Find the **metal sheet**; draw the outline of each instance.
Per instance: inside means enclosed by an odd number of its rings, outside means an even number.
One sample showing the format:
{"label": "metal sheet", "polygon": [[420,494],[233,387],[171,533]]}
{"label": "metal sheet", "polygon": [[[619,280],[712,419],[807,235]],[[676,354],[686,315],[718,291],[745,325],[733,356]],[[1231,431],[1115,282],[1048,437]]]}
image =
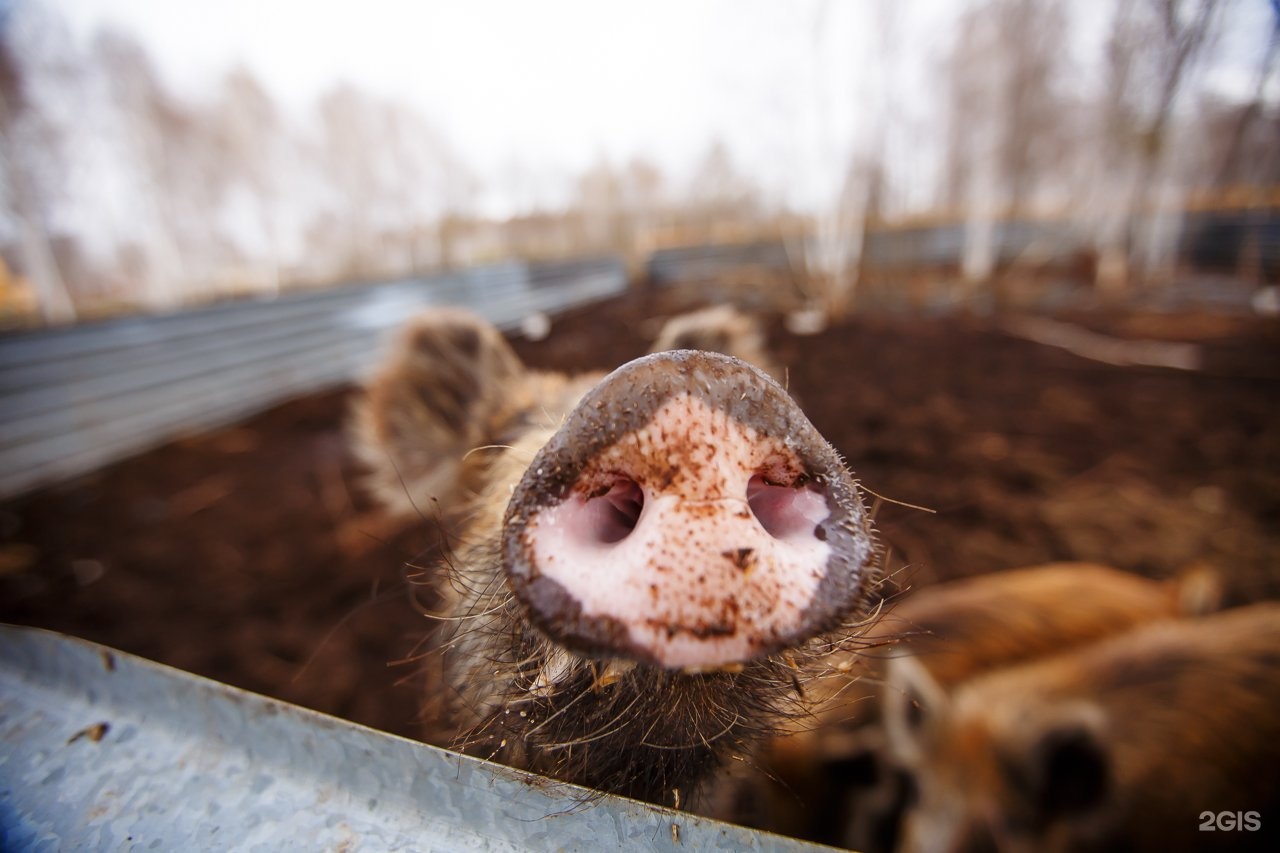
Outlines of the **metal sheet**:
{"label": "metal sheet", "polygon": [[405,740],[206,680],[82,641],[35,629],[0,626],[0,850],[340,850],[344,851],[689,850],[815,851],[827,849],[618,798],[592,796],[585,790]]}
{"label": "metal sheet", "polygon": [[758,242],[747,244],[732,244],[685,246],[660,250],[652,254],[647,265],[649,281],[656,285],[666,285],[695,282],[713,278],[726,272],[745,267],[753,267],[786,271],[791,269],[791,260],[783,242]]}
{"label": "metal sheet", "polygon": [[0,337],[0,498],[70,478],[195,429],[215,427],[297,395],[315,392],[358,379],[370,369],[388,333],[415,311],[430,305],[467,305],[502,328],[511,328],[534,312],[553,314],[569,307],[620,293],[627,284],[621,260],[593,258],[545,265],[510,262],[434,276],[243,301],[156,316],[123,318],[109,322]]}

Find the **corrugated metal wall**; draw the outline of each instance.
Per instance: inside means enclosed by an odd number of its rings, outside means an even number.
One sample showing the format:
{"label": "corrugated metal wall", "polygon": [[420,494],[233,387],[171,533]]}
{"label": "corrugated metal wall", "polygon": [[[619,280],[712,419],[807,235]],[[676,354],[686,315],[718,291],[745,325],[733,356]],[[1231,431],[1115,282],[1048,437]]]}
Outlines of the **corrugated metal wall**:
{"label": "corrugated metal wall", "polygon": [[353,381],[371,368],[388,333],[413,312],[431,304],[468,306],[503,328],[510,328],[535,311],[549,313],[620,293],[626,288],[626,272],[620,259],[604,258],[540,265],[513,262],[437,276],[243,301],[166,315],[131,317],[96,324],[15,335],[0,339],[0,496],[8,496],[82,474],[188,431],[228,423],[284,399]]}
{"label": "corrugated metal wall", "polygon": [[[1243,261],[1255,264],[1267,276],[1274,277],[1280,268],[1280,210],[1264,207],[1255,209],[1195,211],[1185,213],[1178,226],[1178,256],[1197,269],[1236,271]],[[662,249],[650,255],[647,270],[650,282],[659,285],[705,280],[723,273],[748,266],[787,270],[792,262],[783,243],[768,241],[733,245],[692,245]],[[866,236],[863,260],[871,265],[889,269],[958,265],[963,258],[966,236],[965,222],[945,222],[913,227],[899,227],[871,230]],[[1088,223],[1065,220],[1011,220],[995,223],[992,248],[999,263],[1025,258],[1041,263],[1071,261],[1076,254],[1090,251]]]}
{"label": "corrugated metal wall", "polygon": [[791,269],[792,261],[783,242],[764,241],[746,244],[700,245],[677,247],[659,250],[650,255],[647,265],[647,273],[650,283],[659,286],[708,280],[732,270],[748,267],[786,271]]}

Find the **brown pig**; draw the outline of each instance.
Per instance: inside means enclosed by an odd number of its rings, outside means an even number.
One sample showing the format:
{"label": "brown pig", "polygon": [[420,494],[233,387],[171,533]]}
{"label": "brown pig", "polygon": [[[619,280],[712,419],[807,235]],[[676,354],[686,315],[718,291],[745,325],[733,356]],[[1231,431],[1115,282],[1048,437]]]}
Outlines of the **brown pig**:
{"label": "brown pig", "polygon": [[892,661],[893,679],[911,694],[915,707],[910,724],[891,736],[895,752],[913,771],[919,796],[905,823],[905,849],[927,851],[999,851],[1277,849],[1280,789],[1280,603],[1264,603],[1196,619],[1157,622],[1074,651],[990,673],[966,682],[950,695],[941,690],[924,667],[909,657]]}
{"label": "brown pig", "polygon": [[860,655],[845,654],[844,667],[809,687],[815,701],[827,699],[814,718],[792,723],[799,730],[770,741],[762,760],[786,790],[770,797],[782,829],[793,834],[868,851],[893,849],[901,811],[913,782],[885,745],[885,728],[907,726],[915,710],[910,693],[890,679],[885,684],[885,663],[908,655],[942,693],[982,673],[1075,648],[1153,621],[1216,610],[1219,595],[1216,574],[1206,568],[1195,568],[1170,581],[1156,581],[1100,565],[1084,563],[1055,563],[944,582],[913,592],[886,606],[884,615],[859,637]]}
{"label": "brown pig", "polygon": [[866,616],[877,574],[873,534],[857,486],[843,464],[780,386],[760,370],[732,357],[686,350],[648,355],[604,376],[567,377],[527,371],[497,332],[471,314],[432,312],[412,322],[364,396],[356,420],[362,456],[374,469],[374,487],[387,501],[422,506],[437,499],[459,523],[457,543],[440,584],[442,683],[461,749],[600,790],[684,805],[715,770],[805,708],[802,683]]}

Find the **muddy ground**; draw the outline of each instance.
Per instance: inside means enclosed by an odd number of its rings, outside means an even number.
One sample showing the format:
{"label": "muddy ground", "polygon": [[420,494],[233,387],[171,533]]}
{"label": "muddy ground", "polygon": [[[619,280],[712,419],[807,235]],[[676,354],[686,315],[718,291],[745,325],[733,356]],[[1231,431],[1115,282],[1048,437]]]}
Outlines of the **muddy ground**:
{"label": "muddy ground", "polygon": [[[1195,342],[1205,356],[1202,370],[1116,367],[1015,337],[994,320],[869,318],[844,323],[812,337],[794,337],[773,319],[770,333],[795,395],[870,491],[932,512],[884,502],[877,520],[899,582],[915,584],[1051,560],[1094,559],[1160,578],[1200,560],[1221,568],[1231,602],[1280,596],[1280,327],[1258,319],[1183,315],[1074,318],[1115,336]],[[358,492],[358,473],[344,449],[343,425],[350,389],[291,401],[230,428],[189,437],[64,486],[0,504],[0,620],[51,628],[395,733],[416,736],[417,665],[431,623],[416,608],[431,604],[429,594],[405,580],[438,557],[439,528],[430,518],[401,531],[380,524]],[[634,296],[582,309],[558,319],[549,340],[514,342],[530,364],[557,369],[610,368],[645,351],[652,305]]]}

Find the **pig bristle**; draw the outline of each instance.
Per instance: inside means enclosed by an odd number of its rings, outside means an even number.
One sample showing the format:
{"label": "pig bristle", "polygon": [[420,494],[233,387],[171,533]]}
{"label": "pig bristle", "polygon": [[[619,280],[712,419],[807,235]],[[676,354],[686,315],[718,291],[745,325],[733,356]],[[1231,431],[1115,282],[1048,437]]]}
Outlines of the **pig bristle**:
{"label": "pig bristle", "polygon": [[[815,716],[815,708],[802,687],[835,672],[830,660],[859,648],[868,619],[855,621],[836,634],[812,640],[800,649],[748,663],[739,671],[686,675],[641,665],[632,666],[607,687],[599,686],[600,663],[574,655],[525,627],[511,594],[486,587],[468,606],[462,619],[447,626],[451,635],[439,652],[466,662],[465,682],[509,685],[506,690],[454,697],[467,705],[456,709],[459,717],[474,720],[454,742],[455,748],[593,787],[658,802],[672,786],[711,775],[729,755],[749,753],[754,743]],[[553,679],[544,677],[551,666],[558,671]]]}
{"label": "pig bristle", "polygon": [[[689,804],[703,803],[697,780],[710,780],[731,755],[750,755],[756,743],[784,732],[811,727],[830,698],[826,690],[809,690],[807,685],[826,682],[833,676],[854,681],[840,666],[851,656],[886,642],[884,635],[870,636],[868,630],[878,617],[883,602],[876,602],[867,614],[853,614],[844,625],[793,650],[748,663],[737,673],[717,672],[689,675],[633,664],[610,685],[600,687],[599,673],[607,664],[572,654],[528,626],[520,605],[498,573],[477,573],[460,567],[496,562],[500,546],[496,538],[458,541],[462,554],[448,553],[443,561],[448,570],[437,582],[451,593],[452,603],[433,615],[440,623],[435,671],[454,671],[449,680],[455,686],[442,703],[446,728],[459,732],[450,745],[459,750],[606,791],[660,803],[674,784],[687,786]],[[877,574],[884,555],[879,548],[869,570]],[[662,740],[637,726],[659,726]],[[673,720],[682,720],[683,728],[668,730]]]}

